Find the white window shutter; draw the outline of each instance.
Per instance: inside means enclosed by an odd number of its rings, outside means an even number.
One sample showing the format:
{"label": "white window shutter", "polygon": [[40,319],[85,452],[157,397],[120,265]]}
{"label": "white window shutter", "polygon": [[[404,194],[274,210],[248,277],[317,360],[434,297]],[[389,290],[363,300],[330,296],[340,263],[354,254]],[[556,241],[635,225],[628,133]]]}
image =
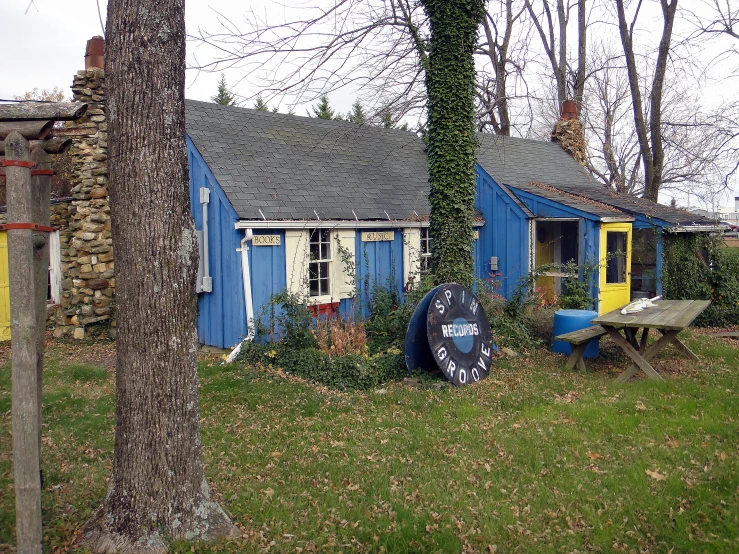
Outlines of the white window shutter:
{"label": "white window shutter", "polygon": [[404,286],[408,284],[412,278],[414,286],[418,284],[420,273],[421,233],[420,228],[408,228],[403,230],[403,278]]}
{"label": "white window shutter", "polygon": [[55,231],[49,234],[50,240],[50,246],[49,250],[50,256],[50,272],[51,294],[51,299],[53,304],[59,304],[61,300],[61,281],[62,283],[61,266],[60,235],[59,231]]}
{"label": "white window shutter", "polygon": [[286,270],[287,290],[289,293],[296,294],[304,298],[308,297],[308,274],[309,252],[308,244],[309,238],[308,232],[303,230],[285,230],[285,237]]}
{"label": "white window shutter", "polygon": [[[354,229],[338,229],[332,232],[332,296],[338,299],[350,298],[354,295],[356,286],[356,256],[355,247],[356,233]],[[340,244],[341,250],[338,249]]]}

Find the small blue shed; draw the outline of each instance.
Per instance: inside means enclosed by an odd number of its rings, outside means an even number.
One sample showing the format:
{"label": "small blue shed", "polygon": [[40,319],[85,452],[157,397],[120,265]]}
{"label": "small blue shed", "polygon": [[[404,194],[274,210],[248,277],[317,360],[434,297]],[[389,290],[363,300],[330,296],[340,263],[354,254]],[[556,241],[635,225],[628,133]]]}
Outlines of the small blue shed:
{"label": "small blue shed", "polygon": [[[266,324],[270,296],[286,290],[305,300],[316,313],[338,313],[357,316],[367,315],[369,289],[379,284],[400,294],[419,279],[433,248],[428,234],[428,175],[423,141],[411,132],[188,101],[185,106],[192,210],[200,240],[201,261],[198,282],[199,306],[198,331],[201,342],[227,349],[251,334],[259,317]],[[550,261],[601,259],[608,250],[626,249],[637,229],[647,230],[647,250],[652,249],[639,285],[659,290],[661,232],[699,222],[689,213],[618,195],[594,183],[585,170],[555,143],[480,134],[476,179],[474,260],[477,278],[494,280],[501,295],[509,299],[521,278],[537,265]],[[634,287],[630,253],[605,266],[595,292],[601,306],[618,301]],[[558,276],[541,285],[556,290]],[[608,282],[606,275],[615,276],[616,283]]]}

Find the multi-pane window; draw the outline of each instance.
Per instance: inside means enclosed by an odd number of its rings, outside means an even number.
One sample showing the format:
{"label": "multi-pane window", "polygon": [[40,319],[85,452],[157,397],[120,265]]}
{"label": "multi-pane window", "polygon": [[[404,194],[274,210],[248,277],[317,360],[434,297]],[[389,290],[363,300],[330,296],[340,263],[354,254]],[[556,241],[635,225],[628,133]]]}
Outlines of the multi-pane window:
{"label": "multi-pane window", "polygon": [[606,284],[626,283],[626,263],[628,234],[625,232],[607,232],[606,239]]}
{"label": "multi-pane window", "polygon": [[330,294],[330,275],[331,247],[330,240],[331,234],[330,230],[320,229],[314,229],[310,231],[309,250],[309,293],[310,297],[324,296]]}
{"label": "multi-pane window", "polygon": [[421,239],[420,262],[420,269],[422,274],[424,275],[428,274],[430,270],[431,254],[431,250],[430,229],[427,227],[421,227]]}

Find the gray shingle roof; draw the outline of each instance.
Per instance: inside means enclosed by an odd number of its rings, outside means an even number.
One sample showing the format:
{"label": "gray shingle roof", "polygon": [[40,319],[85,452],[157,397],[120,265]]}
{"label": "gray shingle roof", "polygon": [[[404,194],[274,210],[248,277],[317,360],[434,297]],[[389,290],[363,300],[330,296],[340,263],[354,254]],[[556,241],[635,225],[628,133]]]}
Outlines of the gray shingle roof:
{"label": "gray shingle roof", "polygon": [[533,181],[528,184],[524,184],[513,188],[514,192],[517,190],[524,191],[542,197],[596,216],[600,218],[616,218],[624,220],[632,221],[633,217],[615,208],[601,202],[595,201],[587,197],[566,192],[554,187]]}
{"label": "gray shingle roof", "polygon": [[[687,211],[672,208],[640,198],[619,194],[594,181],[588,172],[556,143],[486,134],[478,134],[480,145],[477,156],[478,163],[499,183],[541,195],[541,191],[530,185],[532,181],[546,184],[566,192],[612,206],[628,214],[637,214],[660,219],[677,226],[703,225],[711,225],[713,221]],[[565,196],[561,196],[558,201],[590,213],[612,217],[614,213],[600,214]]]}
{"label": "gray shingle roof", "polygon": [[[187,100],[186,105],[186,126],[188,134],[221,186],[241,219],[301,219],[319,219],[408,220],[429,215],[427,165],[423,142],[411,132],[224,106],[218,104]],[[562,191],[613,206],[625,214],[641,214],[661,219],[673,225],[712,224],[710,220],[683,210],[678,210],[638,198],[618,194],[595,182],[586,171],[555,143],[485,134],[479,134],[480,144],[477,160],[496,182],[543,196],[599,216],[614,217],[613,211],[571,196],[537,188],[532,182],[544,183]],[[514,197],[526,212],[530,212]]]}
{"label": "gray shingle roof", "polygon": [[321,220],[342,219],[412,219],[429,213],[426,158],[422,141],[413,133],[318,119],[265,112],[195,101],[186,101],[186,126],[188,134],[213,173],[241,219],[262,219],[259,208],[267,219],[316,219],[316,212]]}

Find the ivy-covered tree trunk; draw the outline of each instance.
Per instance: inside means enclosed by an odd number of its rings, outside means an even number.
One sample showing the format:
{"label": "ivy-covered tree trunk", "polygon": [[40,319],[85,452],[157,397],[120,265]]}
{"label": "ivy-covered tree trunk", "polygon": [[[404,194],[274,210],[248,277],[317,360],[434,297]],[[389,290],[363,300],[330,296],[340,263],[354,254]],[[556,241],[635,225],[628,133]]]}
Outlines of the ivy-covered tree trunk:
{"label": "ivy-covered tree trunk", "polygon": [[485,0],[421,0],[430,21],[431,35],[426,82],[428,97],[428,159],[430,178],[430,230],[432,242],[431,268],[436,283],[456,282],[469,287],[472,281],[473,261],[472,253],[475,182],[474,170],[476,142],[474,124],[475,71],[473,53],[477,37],[478,26],[485,12]]}

